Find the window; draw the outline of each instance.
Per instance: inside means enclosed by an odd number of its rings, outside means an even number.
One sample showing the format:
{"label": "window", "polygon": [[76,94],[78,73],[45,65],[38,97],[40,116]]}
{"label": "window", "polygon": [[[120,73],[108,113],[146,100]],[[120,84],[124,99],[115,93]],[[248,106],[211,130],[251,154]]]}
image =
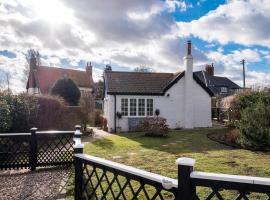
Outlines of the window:
{"label": "window", "polygon": [[125,99],[121,99],[121,114],[124,116],[128,116],[128,100],[126,97]]}
{"label": "window", "polygon": [[227,93],[228,92],[228,88],[226,87],[221,87],[221,93]]}
{"label": "window", "polygon": [[153,116],[153,99],[147,99],[147,116]]}
{"label": "window", "polygon": [[140,116],[144,116],[145,114],[145,99],[139,99],[138,102],[138,115]]}
{"label": "window", "polygon": [[136,99],[130,99],[130,116],[136,116],[137,114],[137,103]]}

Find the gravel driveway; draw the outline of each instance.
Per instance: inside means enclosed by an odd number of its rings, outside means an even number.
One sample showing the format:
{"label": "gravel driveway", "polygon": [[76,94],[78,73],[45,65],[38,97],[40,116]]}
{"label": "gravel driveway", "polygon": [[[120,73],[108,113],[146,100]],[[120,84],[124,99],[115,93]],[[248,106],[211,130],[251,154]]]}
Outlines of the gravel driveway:
{"label": "gravel driveway", "polygon": [[56,200],[65,199],[65,186],[69,175],[71,171],[71,168],[46,168],[42,169],[37,169],[36,171],[32,172],[28,170],[12,170],[0,171],[0,200]]}

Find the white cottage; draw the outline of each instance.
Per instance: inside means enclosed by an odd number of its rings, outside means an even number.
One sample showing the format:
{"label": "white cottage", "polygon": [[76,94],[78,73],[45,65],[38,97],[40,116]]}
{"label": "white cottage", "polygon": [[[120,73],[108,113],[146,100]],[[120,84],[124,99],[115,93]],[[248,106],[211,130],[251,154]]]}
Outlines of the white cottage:
{"label": "white cottage", "polygon": [[[183,128],[206,127],[212,127],[211,114],[211,97],[213,94],[209,88],[199,79],[193,71],[193,58],[191,52],[191,42],[188,40],[187,47],[187,54],[184,58],[185,71],[176,73],[129,72],[123,72],[107,70],[104,73],[104,116],[107,120],[109,132],[114,132],[118,129],[124,132],[131,131],[136,127],[140,120],[146,117],[153,117],[158,109],[159,111],[159,116],[167,119],[167,123],[170,128]],[[117,117],[117,113],[122,113],[122,118]]]}

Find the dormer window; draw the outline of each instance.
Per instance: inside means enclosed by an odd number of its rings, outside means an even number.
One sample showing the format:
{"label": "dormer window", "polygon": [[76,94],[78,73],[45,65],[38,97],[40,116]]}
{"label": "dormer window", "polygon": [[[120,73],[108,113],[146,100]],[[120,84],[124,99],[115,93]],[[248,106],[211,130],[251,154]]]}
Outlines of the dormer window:
{"label": "dormer window", "polygon": [[226,87],[221,87],[221,93],[227,93],[228,92],[228,88]]}

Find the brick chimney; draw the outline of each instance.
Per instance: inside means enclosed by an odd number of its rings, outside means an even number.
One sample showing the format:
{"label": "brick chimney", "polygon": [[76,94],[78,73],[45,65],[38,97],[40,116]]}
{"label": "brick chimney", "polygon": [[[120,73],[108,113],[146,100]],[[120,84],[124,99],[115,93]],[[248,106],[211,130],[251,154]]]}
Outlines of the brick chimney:
{"label": "brick chimney", "polygon": [[206,64],[205,69],[206,73],[209,75],[214,76],[214,68],[213,63],[210,65]]}
{"label": "brick chimney", "polygon": [[92,78],[92,67],[91,62],[87,62],[86,65],[86,70],[87,74],[89,74]]}

